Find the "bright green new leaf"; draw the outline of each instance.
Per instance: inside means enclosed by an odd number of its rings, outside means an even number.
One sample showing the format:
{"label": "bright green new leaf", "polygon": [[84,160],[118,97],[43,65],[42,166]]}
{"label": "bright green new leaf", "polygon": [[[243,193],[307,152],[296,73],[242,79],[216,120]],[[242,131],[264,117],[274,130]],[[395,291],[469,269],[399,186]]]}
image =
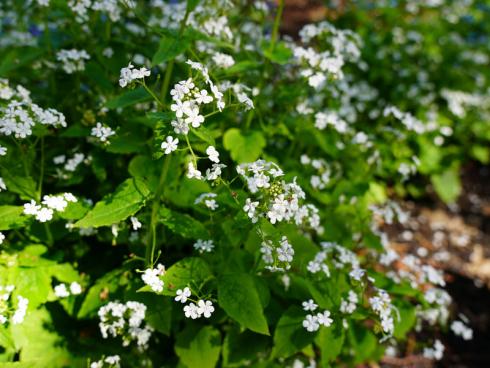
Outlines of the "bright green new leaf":
{"label": "bright green new leaf", "polygon": [[190,41],[186,38],[168,35],[162,35],[157,52],[154,55],[152,59],[152,66],[154,66],[173,59],[177,56],[181,54],[186,51],[186,50],[190,45]]}
{"label": "bright green new leaf", "polygon": [[444,202],[449,203],[454,202],[459,196],[461,192],[462,187],[459,175],[459,165],[456,165],[450,168],[449,168],[441,174],[431,176],[431,180],[435,190],[439,196]]}
{"label": "bright green new leaf", "polygon": [[165,284],[163,293],[166,295],[175,295],[176,289],[182,289],[189,286],[194,289],[199,289],[204,283],[213,278],[210,268],[204,259],[195,257],[189,257],[181,260],[171,266],[162,278]]}
{"label": "bright green new leaf", "polygon": [[104,197],[104,199],[96,203],[95,207],[84,217],[73,225],[79,227],[92,227],[109,226],[124,220],[135,213],[144,206],[146,200],[149,196],[150,192],[146,184],[143,180],[136,178],[131,178],[124,181],[116,190],[114,194]]}
{"label": "bright green new leaf", "polygon": [[0,206],[0,230],[6,230],[21,227],[28,221],[29,217],[23,215],[23,206],[13,206],[7,205],[5,206]]}
{"label": "bright green new leaf", "polygon": [[266,146],[266,141],[262,133],[257,130],[245,135],[241,133],[240,129],[236,128],[232,128],[227,130],[223,137],[224,148],[231,152],[231,156],[237,163],[253,162],[261,156],[263,148]]}

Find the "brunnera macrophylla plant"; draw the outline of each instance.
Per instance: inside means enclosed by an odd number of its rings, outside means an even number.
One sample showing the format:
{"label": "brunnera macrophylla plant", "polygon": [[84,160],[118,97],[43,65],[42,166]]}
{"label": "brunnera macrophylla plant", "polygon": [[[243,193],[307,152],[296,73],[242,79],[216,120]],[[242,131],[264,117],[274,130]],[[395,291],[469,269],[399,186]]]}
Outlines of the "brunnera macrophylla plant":
{"label": "brunnera macrophylla plant", "polygon": [[[390,3],[378,2],[375,11],[386,15],[386,28],[365,24],[364,1],[338,19],[305,25],[294,38],[279,34],[284,2],[205,1],[39,0],[22,3],[14,0],[1,3],[0,78],[0,361],[47,367],[184,366],[188,367],[285,366],[346,366],[380,360],[384,354],[402,354],[407,336],[427,329],[426,337],[448,328],[466,340],[473,334],[463,317],[452,322],[443,274],[418,256],[399,253],[381,230],[383,223],[408,221],[408,216],[386,193],[422,195],[429,179],[442,199],[452,202],[460,191],[457,170],[461,162],[475,156],[484,163],[488,154],[483,145],[490,137],[481,135],[477,148],[467,153],[465,144],[488,120],[488,79],[482,67],[488,42],[465,43],[465,31],[487,27],[480,10],[462,6],[454,16],[454,3],[407,1],[394,20]],[[472,65],[478,77],[471,81],[462,74],[448,79],[446,67],[456,54]],[[437,337],[417,340],[416,350],[430,359],[442,359],[444,347]],[[431,38],[435,28],[445,35],[444,45],[436,47]],[[461,18],[474,11],[475,23],[468,26]],[[432,15],[429,28],[417,17]],[[436,63],[423,52],[437,50]],[[384,65],[391,56],[399,71]],[[420,56],[420,65],[413,64],[414,55]],[[464,92],[457,88],[464,79]]]}

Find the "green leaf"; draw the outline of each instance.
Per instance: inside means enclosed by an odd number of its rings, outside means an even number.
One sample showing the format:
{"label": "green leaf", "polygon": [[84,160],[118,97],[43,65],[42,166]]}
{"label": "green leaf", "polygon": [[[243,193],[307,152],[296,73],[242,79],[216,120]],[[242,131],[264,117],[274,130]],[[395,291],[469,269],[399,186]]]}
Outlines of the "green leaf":
{"label": "green leaf", "polygon": [[198,221],[193,218],[189,215],[170,210],[169,208],[163,207],[159,211],[160,217],[160,221],[173,232],[187,239],[201,239],[206,240],[209,238],[209,234],[205,227]]}
{"label": "green leaf", "polygon": [[321,328],[315,340],[316,345],[320,348],[321,360],[324,367],[326,363],[334,361],[341,352],[344,343],[345,337],[345,331],[343,327],[340,323],[337,323],[327,328]]}
{"label": "green leaf", "polygon": [[266,319],[263,313],[261,302],[254,280],[250,275],[243,273],[234,273],[232,274],[225,274],[218,279],[218,300],[219,304],[231,318],[237,321],[244,327],[261,334],[269,335],[269,331]]}
{"label": "green leaf", "polygon": [[121,108],[133,105],[139,103],[148,101],[152,99],[151,95],[142,87],[138,87],[138,88],[128,91],[121,95],[111,100],[106,103],[106,107],[110,109],[114,109]]}
{"label": "green leaf", "polygon": [[164,282],[164,289],[163,294],[168,295],[175,295],[175,291],[178,289],[182,289],[187,286],[198,290],[206,281],[211,279],[213,276],[208,265],[204,259],[196,257],[189,257],[181,260],[172,265],[166,272],[162,279]]}
{"label": "green leaf", "polygon": [[152,66],[154,66],[173,59],[187,50],[190,45],[189,39],[182,37],[167,35],[162,35],[157,52],[154,55],[152,59]]}
{"label": "green leaf", "polygon": [[262,133],[258,131],[252,132],[243,136],[239,128],[231,128],[224,133],[223,140],[224,148],[231,152],[231,156],[237,163],[253,162],[261,156],[263,148],[266,146],[266,141]]}
{"label": "green leaf", "polygon": [[135,213],[144,206],[146,200],[149,196],[150,192],[147,186],[143,180],[136,178],[131,178],[124,181],[116,190],[114,194],[106,196],[103,200],[98,202],[92,210],[84,217],[73,225],[79,227],[92,227],[109,226],[124,220]]}
{"label": "green leaf", "polygon": [[76,201],[78,202],[69,202],[67,206],[64,211],[59,213],[59,216],[64,219],[69,220],[76,220],[80,219],[86,215],[90,208],[90,207],[87,202],[80,200]]}
{"label": "green leaf", "polygon": [[269,42],[263,42],[261,46],[264,56],[268,59],[275,63],[283,65],[287,63],[291,58],[293,54],[291,50],[286,45],[284,42],[279,42],[275,44],[273,49],[271,50]]}
{"label": "green leaf", "polygon": [[218,361],[221,348],[221,339],[220,332],[211,326],[202,327],[199,331],[195,331],[195,327],[191,325],[189,327],[180,333],[177,337],[175,347],[175,351],[184,365],[189,368],[214,368]]}
{"label": "green leaf", "polygon": [[0,206],[0,230],[5,230],[17,228],[23,226],[27,222],[29,218],[23,215],[23,206],[14,206],[6,205],[4,206]]}
{"label": "green leaf", "polygon": [[244,330],[241,334],[237,325],[235,327],[229,330],[223,344],[223,367],[242,367],[246,365],[254,366],[249,364],[258,358],[260,353],[265,352],[269,349],[269,338],[266,336],[257,334],[248,330]]}
{"label": "green leaf", "polygon": [[296,306],[292,306],[282,315],[276,327],[274,334],[274,346],[271,354],[275,357],[288,357],[300,351],[312,342],[316,334],[307,331],[302,325],[302,321],[305,319],[306,313]]}
{"label": "green leaf", "polygon": [[9,170],[2,168],[1,175],[9,191],[20,195],[22,199],[35,199],[37,196],[37,192],[36,183],[32,177],[28,176],[23,176]]}
{"label": "green leaf", "polygon": [[454,202],[459,196],[461,192],[462,187],[459,175],[459,165],[455,165],[448,169],[441,174],[431,176],[431,180],[435,190],[439,196],[444,202],[449,203]]}
{"label": "green leaf", "polygon": [[34,61],[39,59],[42,54],[46,51],[42,48],[30,48],[24,47],[22,48],[16,48],[11,50],[5,55],[1,55],[0,60],[0,76],[7,76],[9,72],[28,64]]}

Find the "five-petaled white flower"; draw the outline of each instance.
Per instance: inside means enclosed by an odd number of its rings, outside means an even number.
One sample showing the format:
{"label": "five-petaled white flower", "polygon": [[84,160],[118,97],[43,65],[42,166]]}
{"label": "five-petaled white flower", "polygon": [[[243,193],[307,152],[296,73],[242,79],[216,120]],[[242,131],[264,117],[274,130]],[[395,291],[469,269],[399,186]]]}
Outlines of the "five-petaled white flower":
{"label": "five-petaled white flower", "polygon": [[175,301],[183,303],[185,303],[190,296],[191,296],[191,292],[189,288],[190,287],[186,287],[182,290],[183,289],[178,289],[176,293]]}
{"label": "five-petaled white flower", "polygon": [[170,154],[172,152],[176,150],[179,142],[178,138],[174,138],[171,136],[167,136],[165,141],[161,143],[161,148],[164,149],[164,153],[166,154]]}

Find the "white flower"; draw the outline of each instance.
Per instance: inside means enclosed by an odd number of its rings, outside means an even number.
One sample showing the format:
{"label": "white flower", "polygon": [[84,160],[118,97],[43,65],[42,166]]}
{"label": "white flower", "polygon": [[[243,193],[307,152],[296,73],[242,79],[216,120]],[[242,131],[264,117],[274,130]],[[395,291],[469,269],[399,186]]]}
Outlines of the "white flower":
{"label": "white flower", "polygon": [[204,116],[200,115],[200,112],[198,107],[191,107],[187,112],[187,118],[185,118],[185,122],[192,125],[192,127],[197,128],[204,122]]}
{"label": "white flower", "polygon": [[0,232],[0,244],[3,244],[3,242],[5,239],[5,235],[4,234]]}
{"label": "white flower", "polygon": [[215,309],[213,306],[211,301],[198,300],[198,311],[199,315],[203,315],[206,318],[210,318],[211,314],[213,313]]}
{"label": "white flower", "polygon": [[59,298],[64,298],[69,296],[70,294],[66,286],[67,285],[63,283],[55,286],[54,291],[55,295]]}
{"label": "white flower", "polygon": [[[182,118],[184,114],[187,115],[189,114],[191,110],[191,106],[189,101],[185,101],[183,102],[180,100],[176,100],[174,104],[171,104],[170,109],[176,113],[176,117],[178,118]],[[198,112],[200,111],[197,108]]]}
{"label": "white flower", "polygon": [[43,207],[35,214],[36,216],[36,220],[40,221],[41,222],[45,222],[50,221],[53,217],[53,211],[52,209]]}
{"label": "white flower", "polygon": [[30,203],[25,203],[23,213],[27,215],[37,215],[41,208],[41,206],[36,204],[37,203],[33,200],[32,199]]}
{"label": "white flower", "polygon": [[132,226],[133,230],[135,230],[135,231],[141,228],[142,226],[141,222],[139,221],[137,217],[133,216],[131,216],[130,219]]}
{"label": "white flower", "polygon": [[156,268],[149,268],[145,270],[142,276],[142,279],[145,284],[149,286],[154,292],[158,293],[163,291],[164,283],[160,278],[165,272],[165,269],[163,265],[159,264]]}
{"label": "white flower", "polygon": [[204,89],[194,94],[195,101],[199,104],[207,104],[213,101],[213,97],[209,95],[207,90]]}
{"label": "white flower", "polygon": [[0,193],[2,190],[6,190],[7,188],[5,183],[3,179],[3,178],[0,177]]}
{"label": "white flower", "polygon": [[29,303],[28,299],[24,298],[21,296],[17,296],[18,301],[17,308],[13,315],[11,320],[13,324],[19,324],[23,322],[27,311],[28,301]]}
{"label": "white flower", "polygon": [[81,294],[82,290],[81,285],[77,282],[72,282],[69,287],[71,295],[77,295]]}
{"label": "white flower", "polygon": [[7,152],[7,148],[0,145],[0,156],[5,156]]}
{"label": "white flower", "polygon": [[194,303],[190,303],[190,304],[184,307],[184,309],[185,317],[193,319],[195,319],[199,318],[199,314],[198,309],[199,309]]}
{"label": "white flower", "polygon": [[451,329],[455,335],[460,336],[465,340],[471,340],[473,337],[473,330],[465,325],[462,321],[453,321],[451,325]]}
{"label": "white flower", "polygon": [[85,68],[85,61],[90,59],[89,54],[84,50],[69,49],[71,50],[60,50],[56,55],[56,59],[62,63],[62,68],[66,73],[71,74],[77,71],[83,71]]}
{"label": "white flower", "polygon": [[213,146],[209,146],[206,150],[206,154],[208,155],[209,159],[210,160],[216,163],[218,163],[220,162],[219,157],[219,152]]}
{"label": "white flower", "polygon": [[214,245],[212,240],[206,240],[198,239],[194,245],[194,248],[200,252],[201,253],[208,252],[208,253],[212,251],[214,249]]}
{"label": "white flower", "polygon": [[191,292],[189,288],[190,287],[186,287],[182,290],[183,289],[178,289],[176,293],[175,301],[183,303],[185,303],[190,296],[191,296]]}
{"label": "white flower", "polygon": [[302,302],[303,309],[306,311],[313,311],[317,309],[318,305],[314,303],[314,301],[313,299],[309,299],[309,300]]}
{"label": "white flower", "polygon": [[308,314],[302,323],[303,327],[308,331],[311,332],[317,331],[319,329],[320,325],[318,322],[318,320],[317,316],[315,316]]}
{"label": "white flower", "polygon": [[149,70],[144,67],[137,69],[130,63],[129,63],[128,67],[122,68],[120,72],[120,76],[119,83],[122,88],[126,87],[129,84],[138,79],[143,79],[151,74],[150,70]]}
{"label": "white flower", "polygon": [[91,131],[91,135],[95,137],[99,138],[100,141],[104,143],[108,141],[108,138],[114,135],[115,135],[115,131],[113,130],[109,127],[104,125],[99,122],[98,121],[96,125]]}
{"label": "white flower", "polygon": [[178,137],[174,139],[172,136],[167,136],[166,139],[167,140],[163,142],[162,141],[161,148],[165,150],[164,152],[165,154],[169,154],[177,149],[179,141]]}
{"label": "white flower", "polygon": [[187,177],[190,179],[194,178],[197,179],[202,180],[202,176],[201,172],[197,169],[195,167],[193,163],[191,162],[188,163],[188,168]]}
{"label": "white flower", "polygon": [[68,204],[63,195],[57,196],[44,195],[42,203],[43,204],[49,208],[60,212],[63,212]]}
{"label": "white flower", "polygon": [[330,314],[331,315],[330,311],[327,310],[322,313],[318,313],[317,316],[317,320],[319,324],[325,326],[325,327],[329,327],[333,322],[333,319],[330,318]]}

